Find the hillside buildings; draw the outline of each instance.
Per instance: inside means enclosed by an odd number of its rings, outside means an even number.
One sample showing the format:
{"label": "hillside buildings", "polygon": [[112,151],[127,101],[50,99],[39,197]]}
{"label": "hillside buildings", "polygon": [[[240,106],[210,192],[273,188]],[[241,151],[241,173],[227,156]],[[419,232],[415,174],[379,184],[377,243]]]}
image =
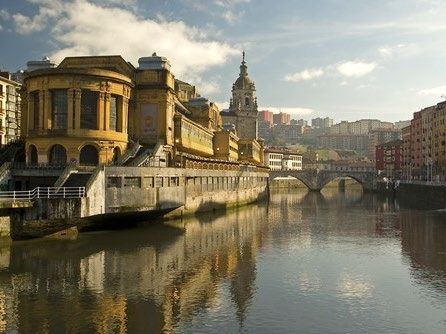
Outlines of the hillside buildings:
{"label": "hillside buildings", "polygon": [[265,155],[264,160],[266,165],[272,170],[302,170],[302,156],[299,152],[290,150],[283,148],[267,148],[264,153]]}
{"label": "hillside buildings", "polygon": [[408,179],[418,179],[430,181],[446,181],[446,102],[441,102],[435,105],[431,106],[414,113],[410,125],[402,129],[403,137],[403,176]]}
{"label": "hillside buildings", "polygon": [[319,117],[311,120],[311,124],[312,128],[319,129],[327,129],[333,126],[333,119],[332,119],[328,117],[322,118]]}
{"label": "hillside buildings", "polygon": [[402,170],[403,144],[403,140],[395,140],[386,143],[377,145],[376,148],[376,169],[381,175],[391,179],[396,178],[400,178]]}

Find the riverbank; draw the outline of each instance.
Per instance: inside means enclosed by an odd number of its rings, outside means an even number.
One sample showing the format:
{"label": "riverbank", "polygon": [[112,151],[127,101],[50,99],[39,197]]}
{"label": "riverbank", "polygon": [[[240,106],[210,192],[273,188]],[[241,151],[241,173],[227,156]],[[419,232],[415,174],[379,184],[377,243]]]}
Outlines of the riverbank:
{"label": "riverbank", "polygon": [[446,185],[424,182],[411,182],[397,181],[395,182],[378,182],[377,188],[379,193],[388,196],[397,198],[402,207],[418,209],[430,209],[435,210],[442,209],[446,209]]}
{"label": "riverbank", "polygon": [[257,171],[248,171],[195,170],[175,168],[141,167],[105,167],[95,171],[89,178],[84,180],[83,188],[84,197],[40,198],[34,200],[31,207],[11,210],[10,234],[13,240],[41,237],[74,227],[81,231],[94,229],[123,228],[134,223],[135,221],[169,219],[202,212],[225,209],[244,205],[255,202],[268,196],[268,173]]}

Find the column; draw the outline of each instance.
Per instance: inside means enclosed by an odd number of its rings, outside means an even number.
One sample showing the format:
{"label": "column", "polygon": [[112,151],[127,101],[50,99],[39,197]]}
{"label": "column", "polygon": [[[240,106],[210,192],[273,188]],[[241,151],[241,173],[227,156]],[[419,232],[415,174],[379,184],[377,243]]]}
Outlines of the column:
{"label": "column", "polygon": [[74,89],[74,129],[80,129],[81,127],[81,121],[80,123],[81,115],[81,89]]}
{"label": "column", "polygon": [[105,114],[104,116],[105,98],[105,93],[103,92],[99,92],[99,98],[97,106],[97,112],[98,110],[97,117],[97,129],[100,130],[104,130],[104,120]]}
{"label": "column", "polygon": [[119,107],[118,111],[120,116],[119,115],[119,120],[120,124],[118,124],[118,129],[120,129],[120,131],[124,133],[128,133],[129,110],[129,99],[125,97],[122,97],[122,103]]}
{"label": "column", "polygon": [[67,129],[71,130],[74,126],[74,89],[68,89],[67,96]]}
{"label": "column", "polygon": [[105,131],[109,131],[110,129],[110,100],[111,94],[109,93],[105,93],[104,108],[104,129]]}

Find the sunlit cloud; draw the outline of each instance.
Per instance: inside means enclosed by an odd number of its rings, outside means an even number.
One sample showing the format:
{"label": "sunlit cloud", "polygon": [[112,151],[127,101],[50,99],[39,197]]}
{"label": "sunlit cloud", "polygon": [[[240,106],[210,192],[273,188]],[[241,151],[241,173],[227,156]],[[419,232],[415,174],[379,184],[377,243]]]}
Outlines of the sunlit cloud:
{"label": "sunlit cloud", "polygon": [[423,90],[418,91],[418,94],[422,96],[438,96],[438,97],[442,96],[446,96],[446,85],[442,86],[441,86],[425,89],[421,89]]}
{"label": "sunlit cloud", "polygon": [[337,66],[337,71],[342,75],[348,77],[361,77],[368,74],[372,72],[376,69],[377,65],[376,63],[372,62],[369,63],[360,61],[347,61]]}
{"label": "sunlit cloud", "polygon": [[[138,16],[129,9],[115,5],[114,0],[108,0],[108,6],[99,6],[95,1],[79,0],[68,2],[57,0],[31,0],[40,6],[36,15],[28,17],[20,13],[13,14],[13,18],[16,25],[16,31],[23,34],[29,34],[51,27],[50,34],[59,47],[49,55],[54,61],[59,61],[68,56],[120,54],[136,66],[139,57],[146,56],[156,52],[160,55],[165,56],[171,61],[175,75],[184,77],[186,80],[199,78],[199,75],[211,67],[224,64],[232,55],[238,55],[239,51],[229,44],[215,40],[208,36],[206,31],[188,25],[181,21],[158,21]],[[205,90],[210,91],[215,88],[208,86]]]}
{"label": "sunlit cloud", "polygon": [[306,81],[314,79],[319,78],[324,75],[324,70],[320,68],[314,68],[312,69],[307,69],[293,74],[289,74],[285,76],[285,81],[293,82]]}

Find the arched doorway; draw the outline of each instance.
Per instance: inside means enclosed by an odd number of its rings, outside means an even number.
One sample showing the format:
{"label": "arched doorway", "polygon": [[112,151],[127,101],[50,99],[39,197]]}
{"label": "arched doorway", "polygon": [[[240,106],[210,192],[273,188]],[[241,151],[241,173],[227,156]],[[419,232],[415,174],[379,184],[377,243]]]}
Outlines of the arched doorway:
{"label": "arched doorway", "polygon": [[97,148],[92,145],[86,145],[81,149],[80,154],[80,156],[79,161],[81,165],[98,165],[99,161],[99,158]]}
{"label": "arched doorway", "polygon": [[66,149],[61,145],[59,144],[55,144],[57,145],[52,146],[49,153],[49,158],[48,160],[50,164],[55,165],[61,165],[66,164],[67,160],[67,156]]}
{"label": "arched doorway", "polygon": [[34,145],[30,145],[28,148],[28,160],[30,164],[37,164],[38,162],[38,155],[36,147]]}

